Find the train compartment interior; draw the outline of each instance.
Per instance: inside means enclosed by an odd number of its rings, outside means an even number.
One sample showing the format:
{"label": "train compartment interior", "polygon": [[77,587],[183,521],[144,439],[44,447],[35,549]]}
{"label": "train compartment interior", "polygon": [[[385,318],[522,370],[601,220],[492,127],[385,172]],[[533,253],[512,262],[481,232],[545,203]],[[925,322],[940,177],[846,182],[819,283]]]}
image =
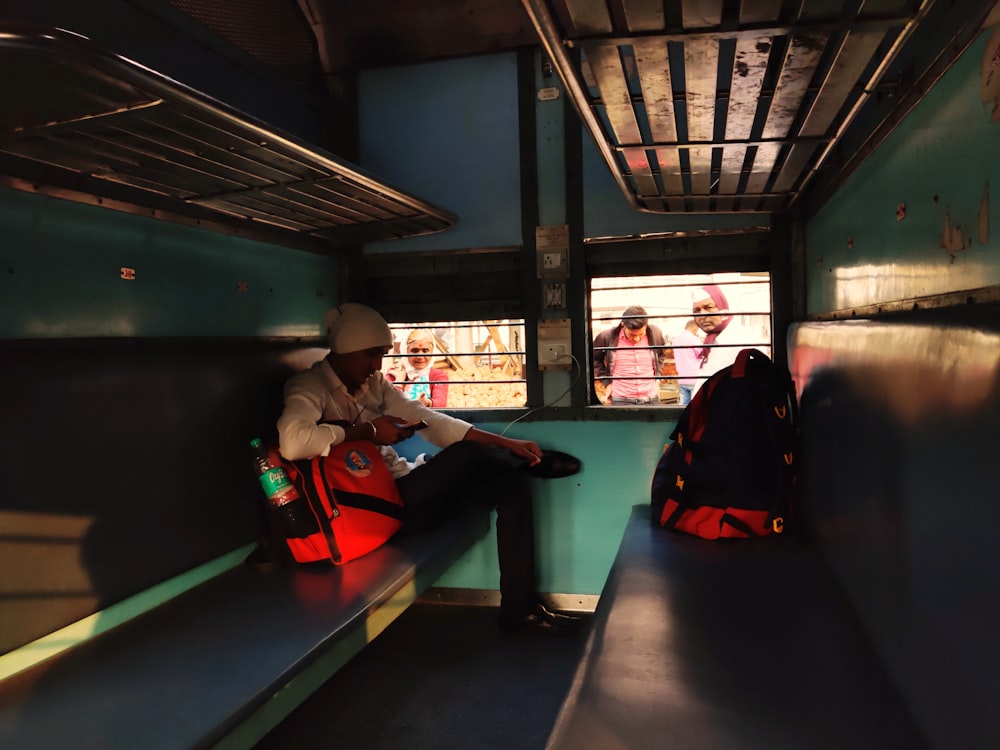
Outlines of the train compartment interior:
{"label": "train compartment interior", "polygon": [[[0,1],[0,384],[6,392],[0,450],[6,458],[1,550],[8,570],[0,613],[0,678],[9,686],[69,658],[124,610],[131,621],[239,563],[261,529],[247,444],[273,435],[284,379],[325,355],[322,313],[342,301],[369,302],[395,326],[448,321],[518,325],[518,382],[524,405],[453,410],[478,426],[576,454],[584,470],[572,479],[535,482],[540,590],[554,602],[590,611],[599,605],[634,505],[647,502],[653,469],[682,410],[673,398],[656,408],[604,406],[594,374],[595,291],[607,280],[735,273],[768,281],[767,345],[794,377],[802,418],[801,521],[924,742],[935,749],[1000,744],[1000,719],[989,707],[1000,657],[992,635],[1000,627],[995,449],[1000,413],[1000,224],[989,187],[1000,183],[1000,5],[970,0],[765,0],[761,2],[608,0],[105,0],[98,4]],[[428,584],[443,599],[496,603],[496,530],[483,530]],[[3,733],[14,730],[28,691],[4,707]],[[404,450],[429,450],[417,437]]]}

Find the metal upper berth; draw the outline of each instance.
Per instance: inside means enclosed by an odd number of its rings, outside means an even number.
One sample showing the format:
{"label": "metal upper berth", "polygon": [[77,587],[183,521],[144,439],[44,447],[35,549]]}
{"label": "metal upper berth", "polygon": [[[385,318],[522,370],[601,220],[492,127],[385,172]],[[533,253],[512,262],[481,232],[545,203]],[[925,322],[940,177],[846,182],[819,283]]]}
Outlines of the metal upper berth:
{"label": "metal upper berth", "polygon": [[788,210],[819,171],[827,168],[843,135],[872,97],[892,96],[900,81],[892,65],[919,25],[928,21],[933,0],[867,0],[863,3],[837,0],[763,1],[724,4],[723,0],[685,0],[675,4],[646,0],[522,0],[546,52],[626,199],[637,210],[656,213],[713,212],[778,212]]}
{"label": "metal upper berth", "polygon": [[1,185],[79,199],[93,197],[97,203],[127,210],[148,209],[150,215],[253,236],[272,238],[319,252],[381,240],[432,233],[449,228],[458,220],[453,214],[385,184],[351,164],[136,63],[102,49],[84,37],[61,30],[0,24],[0,157]]}

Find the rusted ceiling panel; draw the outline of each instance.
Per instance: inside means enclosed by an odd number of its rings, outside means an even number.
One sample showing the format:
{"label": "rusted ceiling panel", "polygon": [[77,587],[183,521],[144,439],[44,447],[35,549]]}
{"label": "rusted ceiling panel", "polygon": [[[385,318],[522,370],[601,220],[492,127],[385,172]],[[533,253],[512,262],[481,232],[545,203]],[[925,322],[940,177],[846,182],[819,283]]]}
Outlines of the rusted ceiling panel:
{"label": "rusted ceiling panel", "polygon": [[663,31],[665,22],[663,0],[623,0],[623,4],[627,27],[631,32],[656,31]]}
{"label": "rusted ceiling panel", "polygon": [[[686,121],[684,125],[689,143],[710,143],[714,141],[716,105],[718,96],[719,38],[700,36],[683,41]],[[687,149],[689,196],[685,205],[695,212],[706,212],[713,206],[710,197],[714,177],[712,170],[714,148],[710,146],[692,146]],[[722,17],[722,0],[683,0],[681,7],[682,25],[685,30],[696,31],[718,26]]]}
{"label": "rusted ceiling panel", "polygon": [[[0,96],[6,104],[0,113],[0,159],[3,175],[21,179],[17,187],[40,183],[70,191],[85,183],[93,196],[105,196],[127,205],[152,207],[201,221],[211,216],[213,227],[230,224],[234,229],[249,234],[254,226],[271,227],[308,239],[318,251],[334,250],[338,243],[356,237],[377,240],[444,230],[456,221],[451,214],[378,181],[355,166],[256,121],[220,103],[102,49],[79,36],[59,31],[0,24]],[[366,224],[364,232],[345,232],[348,224]]]}
{"label": "rusted ceiling panel", "polygon": [[783,138],[790,133],[809,85],[826,45],[829,36],[821,34],[792,35],[783,59],[779,80],[771,100],[770,108],[761,136],[766,139]]}
{"label": "rusted ceiling panel", "polygon": [[740,24],[755,24],[768,22],[772,22],[778,19],[782,6],[782,0],[753,0],[741,4],[739,19]]}
{"label": "rusted ceiling panel", "polygon": [[654,195],[659,193],[644,150],[641,146],[643,139],[641,135],[618,48],[614,46],[597,45],[589,50],[588,58],[605,115],[610,125],[613,145],[620,148],[639,195]]}
{"label": "rusted ceiling panel", "polygon": [[837,114],[844,105],[886,34],[882,30],[873,32],[849,32],[835,53],[835,59],[820,86],[819,91],[811,107],[799,132],[800,136],[810,137],[821,136],[826,133]]}
{"label": "rusted ceiling panel", "polygon": [[[633,47],[642,96],[653,143],[677,143],[677,128],[667,44],[662,39],[635,39]],[[684,191],[681,167],[680,151],[676,146],[668,147],[657,147],[654,151],[664,193],[668,197],[664,200],[670,211],[684,211],[683,200],[672,196],[681,196]]]}
{"label": "rusted ceiling panel", "polygon": [[633,47],[643,100],[653,142],[676,142],[677,134],[671,77],[667,45],[658,39],[639,39],[634,42]]}
{"label": "rusted ceiling panel", "polygon": [[[521,0],[537,33],[627,199],[636,210],[660,212],[769,212],[786,210],[858,110],[856,105],[879,80],[893,54],[898,53],[903,32],[910,33],[925,14],[932,0],[923,0],[916,9],[903,0],[870,0],[864,3],[827,0],[728,2],[721,0],[682,0],[679,7],[654,0]],[[579,62],[565,50],[580,49]]]}
{"label": "rusted ceiling panel", "polygon": [[791,145],[785,158],[777,178],[772,188],[772,193],[785,194],[789,193],[798,182],[809,165],[818,146],[817,143],[800,142]]}
{"label": "rusted ceiling panel", "polygon": [[569,0],[566,4],[569,15],[578,34],[590,36],[611,33],[612,27],[605,0]]}
{"label": "rusted ceiling panel", "polygon": [[717,27],[721,23],[723,0],[682,0],[681,4],[683,24],[684,28],[691,30],[704,29]]}
{"label": "rusted ceiling panel", "polygon": [[[718,41],[710,38],[698,38],[685,43],[684,50],[686,93],[686,128],[690,142],[711,142],[714,136],[718,58]],[[711,184],[712,147],[689,147],[688,152],[692,195],[708,196]]]}
{"label": "rusted ceiling panel", "polygon": [[771,37],[748,38],[737,39],[726,116],[725,140],[718,189],[719,198],[716,204],[720,210],[730,211],[738,204],[730,197],[739,192],[743,169],[747,154],[748,146],[731,142],[750,140],[759,105],[762,87],[773,41]]}

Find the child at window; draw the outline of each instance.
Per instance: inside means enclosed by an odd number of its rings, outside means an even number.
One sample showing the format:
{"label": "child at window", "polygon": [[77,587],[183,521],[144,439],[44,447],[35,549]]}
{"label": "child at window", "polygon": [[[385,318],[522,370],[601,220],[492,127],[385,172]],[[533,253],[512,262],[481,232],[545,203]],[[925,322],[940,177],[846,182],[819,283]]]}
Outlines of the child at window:
{"label": "child at window", "polygon": [[401,363],[386,373],[386,379],[392,381],[409,399],[418,401],[425,406],[439,408],[447,406],[448,376],[446,372],[433,366],[433,355],[435,351],[434,335],[429,329],[414,329],[408,336],[406,342],[406,356]]}

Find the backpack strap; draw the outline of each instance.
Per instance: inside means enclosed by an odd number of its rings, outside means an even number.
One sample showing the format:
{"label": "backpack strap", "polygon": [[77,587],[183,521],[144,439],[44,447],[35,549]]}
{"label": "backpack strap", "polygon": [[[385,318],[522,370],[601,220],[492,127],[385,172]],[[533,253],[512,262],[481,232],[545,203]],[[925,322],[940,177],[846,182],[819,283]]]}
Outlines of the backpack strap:
{"label": "backpack strap", "polygon": [[[357,493],[344,489],[337,489],[335,493],[335,503],[344,506],[356,508],[373,512],[399,520],[403,520],[403,506],[375,496],[361,493]],[[327,474],[326,462],[321,461],[316,462],[323,479],[322,486],[327,487],[334,486]]]}
{"label": "backpack strap", "polygon": [[[331,559],[338,561],[341,556],[334,532],[331,523],[332,512],[328,511],[329,499],[321,497],[319,487],[325,487],[325,477],[322,473],[322,461],[306,460],[293,462],[298,470],[301,481],[295,483],[302,495],[306,498],[331,552]],[[317,477],[313,475],[313,481],[304,481],[310,472],[317,472],[322,482],[317,481]]]}

